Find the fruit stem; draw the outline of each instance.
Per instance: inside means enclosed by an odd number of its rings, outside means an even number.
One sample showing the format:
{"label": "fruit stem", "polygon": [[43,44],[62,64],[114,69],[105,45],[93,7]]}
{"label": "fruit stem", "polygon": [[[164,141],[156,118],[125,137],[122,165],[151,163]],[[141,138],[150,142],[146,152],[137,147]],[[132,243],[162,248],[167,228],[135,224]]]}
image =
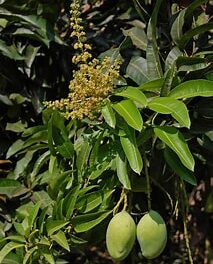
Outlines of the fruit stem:
{"label": "fruit stem", "polygon": [[123,188],[121,193],[119,201],[118,201],[113,210],[113,215],[115,215],[119,209],[120,206],[123,202],[123,209],[121,210],[126,210],[128,206],[127,195],[124,188]]}
{"label": "fruit stem", "polygon": [[144,168],[146,178],[147,186],[147,195],[148,211],[152,210],[151,209],[151,192],[150,181],[150,177],[148,171],[148,162],[145,151],[143,151],[143,154]]}

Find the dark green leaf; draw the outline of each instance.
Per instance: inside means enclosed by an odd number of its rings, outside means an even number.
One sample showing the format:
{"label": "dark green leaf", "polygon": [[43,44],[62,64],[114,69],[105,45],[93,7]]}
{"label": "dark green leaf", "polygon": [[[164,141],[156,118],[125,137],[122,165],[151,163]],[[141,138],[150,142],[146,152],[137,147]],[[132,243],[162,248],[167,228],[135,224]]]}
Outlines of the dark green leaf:
{"label": "dark green leaf", "polygon": [[96,226],[109,216],[112,212],[113,211],[103,211],[101,212],[91,213],[78,216],[74,217],[71,221],[71,222],[74,226],[74,229],[77,233],[86,232],[90,230]]}
{"label": "dark green leaf", "polygon": [[195,165],[194,159],[183,136],[181,132],[177,129],[173,127],[163,126],[165,127],[158,127],[154,128],[154,129],[156,136],[160,138],[164,143],[176,153],[185,167],[192,171],[194,170],[194,163]]}
{"label": "dark green leaf", "polygon": [[189,170],[183,165],[178,157],[171,149],[167,148],[164,151],[164,156],[166,161],[172,170],[183,180],[193,185],[195,185],[197,184],[196,179],[193,173]]}
{"label": "dark green leaf", "polygon": [[133,56],[135,57],[132,57],[127,67],[126,72],[127,76],[133,80],[133,81],[139,85],[148,81],[149,80],[147,72],[147,63],[145,59],[141,57],[137,56]]}

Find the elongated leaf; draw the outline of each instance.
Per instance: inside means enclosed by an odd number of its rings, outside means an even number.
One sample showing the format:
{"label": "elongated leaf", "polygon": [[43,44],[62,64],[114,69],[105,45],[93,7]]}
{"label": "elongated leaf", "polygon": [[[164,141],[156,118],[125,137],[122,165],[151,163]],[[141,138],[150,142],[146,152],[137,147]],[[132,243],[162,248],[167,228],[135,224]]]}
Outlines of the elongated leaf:
{"label": "elongated leaf", "polygon": [[133,81],[139,85],[148,81],[149,79],[147,72],[147,63],[145,59],[141,57],[137,56],[133,56],[135,57],[132,57],[127,67],[126,72],[127,76],[133,80]]}
{"label": "elongated leaf", "polygon": [[90,230],[96,226],[109,216],[112,212],[113,211],[104,211],[102,212],[92,213],[74,217],[71,221],[71,222],[74,226],[74,229],[77,233],[86,232]]}
{"label": "elongated leaf", "polygon": [[6,244],[0,251],[0,262],[1,264],[4,259],[8,254],[9,253],[13,250],[21,247],[24,247],[25,244],[22,244],[14,242],[10,242]]}
{"label": "elongated leaf", "polygon": [[77,154],[77,158],[76,162],[77,166],[77,168],[81,173],[84,170],[85,166],[88,161],[90,152],[91,152],[92,147],[90,143],[88,141],[84,141],[81,147],[79,152]]}
{"label": "elongated leaf", "polygon": [[166,161],[173,171],[183,180],[193,185],[195,185],[197,184],[196,179],[192,171],[188,170],[181,162],[178,157],[171,149],[167,148],[164,151],[164,156]]}
{"label": "elongated leaf", "polygon": [[91,211],[101,205],[102,201],[107,198],[111,196],[112,192],[112,190],[103,190],[92,192],[80,197],[77,202],[76,204],[76,208],[81,212],[86,213]]}
{"label": "elongated leaf", "polygon": [[50,155],[50,151],[49,150],[47,151],[40,156],[35,163],[34,166],[33,170],[31,174],[31,178],[34,179],[34,178],[38,173],[41,168],[49,159]]}
{"label": "elongated leaf", "polygon": [[105,105],[102,107],[101,111],[104,118],[106,122],[110,127],[115,128],[116,122],[115,114],[113,110],[109,101],[107,101]]}
{"label": "elongated leaf", "polygon": [[188,128],[190,127],[190,120],[189,116],[188,111],[184,103],[173,98],[165,97],[160,97],[152,100],[149,104],[149,108],[159,113],[164,114],[170,114],[182,125]]}
{"label": "elongated leaf", "polygon": [[18,52],[15,46],[13,45],[10,46],[6,45],[6,42],[2,40],[0,40],[0,53],[1,53],[5,56],[11,59],[16,60],[24,60],[25,58],[25,57],[18,53]]}
{"label": "elongated leaf", "polygon": [[46,227],[48,235],[50,236],[55,232],[59,230],[68,224],[69,222],[62,220],[53,220],[49,219],[48,221],[47,219]]}
{"label": "elongated leaf", "polygon": [[65,142],[61,145],[57,146],[57,149],[62,156],[67,159],[68,159],[72,158],[74,151],[74,147],[72,143],[68,140],[67,141],[63,141]]}
{"label": "elongated leaf", "polygon": [[147,103],[147,99],[143,92],[141,92],[138,88],[129,86],[125,88],[120,92],[119,92],[114,95],[121,96],[131,99],[136,102],[140,104],[142,107],[146,107]]}
{"label": "elongated leaf", "polygon": [[31,248],[26,252],[26,253],[23,260],[23,264],[27,264],[29,259],[33,254],[34,252],[38,250],[38,247],[36,246]]}
{"label": "elongated leaf", "polygon": [[161,78],[163,74],[162,71],[161,62],[160,62],[158,46],[157,41],[157,36],[156,32],[157,24],[157,19],[160,7],[163,1],[164,0],[157,0],[152,14],[148,24],[147,31],[147,37],[148,39],[146,53],[147,67],[147,71],[149,79],[152,80],[156,79]]}
{"label": "elongated leaf", "polygon": [[18,152],[23,149],[24,141],[23,141],[19,139],[13,143],[8,150],[6,156],[7,160],[9,158]]}
{"label": "elongated leaf", "polygon": [[153,80],[145,83],[139,86],[139,89],[142,91],[146,91],[151,92],[160,93],[161,89],[162,86],[164,82],[164,78],[158,78],[160,79]]}
{"label": "elongated leaf", "polygon": [[142,28],[136,27],[132,27],[132,28],[125,30],[123,30],[124,37],[125,36],[129,36],[131,39],[133,44],[138,48],[144,50],[146,50],[147,44],[147,37],[144,30]]}
{"label": "elongated leaf", "polygon": [[171,36],[173,41],[177,44],[179,40],[183,34],[182,30],[185,20],[184,21],[186,11],[188,10],[186,9],[182,9],[184,10],[181,10],[177,17],[172,25],[171,32]]}
{"label": "elongated leaf", "polygon": [[19,133],[24,131],[27,125],[27,124],[26,122],[22,122],[21,120],[15,123],[7,123],[7,125],[5,129],[5,130],[9,131],[13,131],[14,132]]}
{"label": "elongated leaf", "polygon": [[183,56],[183,52],[181,52],[179,48],[176,46],[174,47],[173,47],[167,56],[165,64],[165,69],[167,70],[171,67],[173,67],[173,64],[174,66],[177,60],[180,56]]}
{"label": "elongated leaf", "polygon": [[131,189],[131,184],[127,170],[127,163],[125,158],[123,154],[122,158],[121,155],[118,154],[116,158],[116,162],[117,174],[119,181],[121,182],[125,189]]}
{"label": "elongated leaf", "polygon": [[190,30],[184,34],[178,42],[180,49],[184,49],[184,48],[189,41],[195,36],[205,32],[206,31],[212,30],[213,28],[213,23],[206,23],[208,24],[201,25],[197,27]]}
{"label": "elongated leaf", "polygon": [[51,236],[52,239],[57,242],[60,246],[68,251],[70,251],[69,245],[65,235],[63,231],[60,230],[60,231],[55,234]]}
{"label": "elongated leaf", "polygon": [[208,97],[213,96],[213,81],[210,81],[202,79],[197,79],[199,80],[192,80],[184,82],[177,86],[173,89],[171,91],[169,94],[169,97],[172,97],[178,99],[185,98],[189,98],[193,97],[198,96]]}
{"label": "elongated leaf", "polygon": [[28,221],[28,224],[31,229],[33,229],[33,225],[35,221],[38,214],[38,212],[40,208],[40,201],[38,202],[31,208],[30,208],[29,212],[29,216],[27,217]]}
{"label": "elongated leaf", "polygon": [[132,170],[139,174],[140,174],[141,171],[143,167],[143,162],[139,151],[137,146],[135,137],[134,133],[130,133],[130,134],[123,136],[120,137],[120,141],[125,154]]}
{"label": "elongated leaf", "polygon": [[141,131],[143,126],[143,121],[140,113],[136,106],[132,100],[124,100],[120,102],[112,105],[113,107],[119,115],[121,115],[127,123],[129,125],[135,129],[139,131]]}
{"label": "elongated leaf", "polygon": [[64,200],[63,205],[63,209],[65,210],[64,214],[66,215],[66,219],[70,219],[72,216],[73,212],[76,207],[76,201],[78,197],[79,193],[80,185],[79,185],[75,187],[67,194],[67,195]]}
{"label": "elongated leaf", "polygon": [[194,159],[183,136],[181,132],[177,129],[173,127],[163,126],[165,127],[158,127],[154,128],[154,131],[157,137],[158,137],[170,148],[176,153],[185,167],[192,171],[194,170],[194,166],[195,164]]}
{"label": "elongated leaf", "polygon": [[41,249],[41,253],[49,264],[55,264],[55,262],[54,258],[49,249],[49,247],[45,246],[44,245]]}
{"label": "elongated leaf", "polygon": [[24,194],[29,191],[27,188],[20,184],[21,183],[16,180],[10,179],[0,179],[0,193],[1,195],[5,195],[9,198],[11,198],[19,196]]}

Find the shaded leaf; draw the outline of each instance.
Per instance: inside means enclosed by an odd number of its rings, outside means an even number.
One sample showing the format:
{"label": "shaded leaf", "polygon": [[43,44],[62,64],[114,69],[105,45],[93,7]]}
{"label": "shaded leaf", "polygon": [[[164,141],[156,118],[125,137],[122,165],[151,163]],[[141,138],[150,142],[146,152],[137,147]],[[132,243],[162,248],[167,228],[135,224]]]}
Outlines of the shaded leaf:
{"label": "shaded leaf", "polygon": [[110,127],[115,128],[116,122],[115,114],[113,110],[109,101],[106,101],[106,102],[102,108],[101,111],[104,118],[106,122]]}
{"label": "shaded leaf", "polygon": [[128,77],[132,79],[133,81],[139,85],[148,81],[149,80],[147,72],[147,63],[145,59],[141,57],[137,56],[133,56],[135,57],[132,57],[126,69],[126,73]]}
{"label": "shaded leaf", "polygon": [[125,154],[132,170],[139,174],[140,174],[141,171],[143,167],[143,162],[139,151],[137,146],[134,132],[127,134],[125,136],[121,136],[120,138],[120,141]]}
{"label": "shaded leaf", "polygon": [[192,171],[194,170],[194,166],[195,164],[194,159],[183,136],[179,130],[173,127],[163,126],[165,127],[158,127],[154,128],[154,131],[157,137],[158,137],[170,148],[176,153],[185,167]]}
{"label": "shaded leaf", "polygon": [[159,113],[164,114],[170,114],[182,125],[188,128],[189,128],[191,123],[190,120],[189,116],[188,111],[184,103],[173,98],[165,97],[158,97],[160,98],[155,98],[148,104],[149,108]]}
{"label": "shaded leaf", "polygon": [[96,226],[109,216],[112,212],[113,211],[103,211],[101,212],[91,213],[78,216],[74,217],[71,221],[71,222],[74,226],[74,229],[77,233],[86,232],[90,230]]}
{"label": "shaded leaf", "polygon": [[196,179],[192,171],[188,170],[181,162],[178,157],[171,149],[167,148],[165,148],[164,153],[164,157],[166,161],[172,170],[183,180],[193,185],[196,185],[197,183]]}

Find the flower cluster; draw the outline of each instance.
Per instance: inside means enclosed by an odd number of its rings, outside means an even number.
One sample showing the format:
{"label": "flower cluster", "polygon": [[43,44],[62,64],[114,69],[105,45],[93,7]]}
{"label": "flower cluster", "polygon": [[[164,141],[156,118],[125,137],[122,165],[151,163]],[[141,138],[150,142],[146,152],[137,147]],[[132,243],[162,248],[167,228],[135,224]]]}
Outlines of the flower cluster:
{"label": "flower cluster", "polygon": [[69,93],[67,98],[45,103],[47,107],[51,107],[63,111],[66,118],[81,119],[87,117],[91,119],[94,118],[99,111],[104,100],[112,93],[114,81],[119,77],[119,62],[115,62],[112,66],[110,58],[106,58],[101,61],[92,58],[91,51],[90,53],[91,47],[88,43],[85,43],[85,32],[83,27],[81,24],[82,20],[80,17],[80,4],[78,0],[75,0],[71,5],[71,26],[73,30],[71,36],[77,38],[73,48],[81,52],[72,58],[72,62],[79,65],[79,70],[75,71],[69,86]]}

